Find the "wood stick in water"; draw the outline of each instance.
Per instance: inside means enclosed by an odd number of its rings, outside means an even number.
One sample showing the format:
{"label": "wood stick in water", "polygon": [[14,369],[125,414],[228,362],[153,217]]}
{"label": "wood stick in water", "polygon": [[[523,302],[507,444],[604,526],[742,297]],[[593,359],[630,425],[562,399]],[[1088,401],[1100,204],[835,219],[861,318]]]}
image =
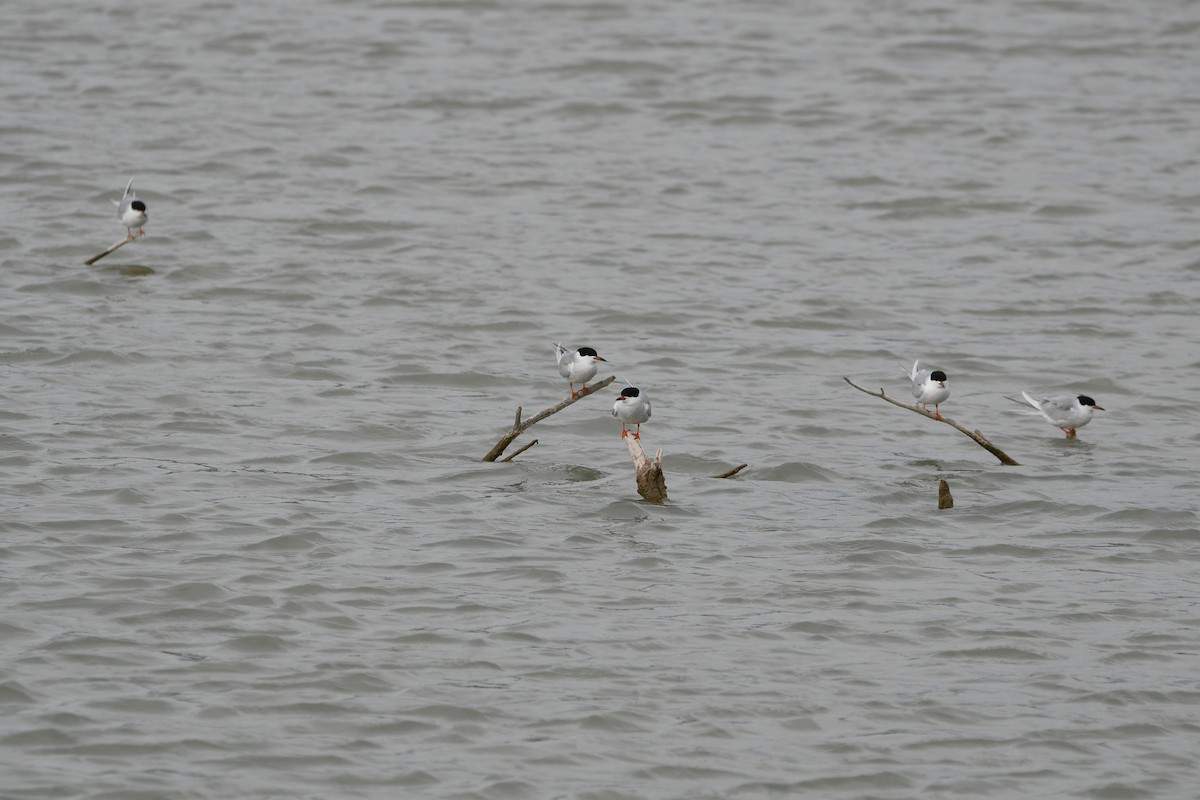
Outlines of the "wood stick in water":
{"label": "wood stick in water", "polygon": [[539,443],[539,439],[534,439],[513,453],[499,460],[502,462],[509,462],[516,458],[519,455]]}
{"label": "wood stick in water", "polygon": [[714,476],[712,477],[720,479],[727,478],[731,478],[749,465],[744,463],[736,467],[723,473]]}
{"label": "wood stick in water", "polygon": [[959,431],[970,438],[994,456],[998,458],[1002,464],[1013,466],[1020,466],[1017,462],[993,444],[978,430],[972,431],[953,420],[943,416],[939,418],[934,412],[917,405],[904,403],[887,396],[882,388],[877,392],[873,392],[854,383],[846,376],[842,378],[852,387],[867,394],[884,400],[889,403],[922,415],[930,419],[947,424]]}
{"label": "wood stick in water", "polygon": [[488,462],[494,462],[515,439],[531,426],[551,415],[566,408],[579,400],[592,395],[599,389],[606,387],[614,380],[616,376],[610,376],[605,379],[590,386],[586,386],[584,391],[574,397],[570,397],[555,405],[523,421],[521,417],[522,408],[518,406],[513,426],[481,460]]}
{"label": "wood stick in water", "polygon": [[134,239],[128,237],[115,243],[105,250],[97,255],[84,262],[84,265],[90,266],[125,245],[134,240]]}

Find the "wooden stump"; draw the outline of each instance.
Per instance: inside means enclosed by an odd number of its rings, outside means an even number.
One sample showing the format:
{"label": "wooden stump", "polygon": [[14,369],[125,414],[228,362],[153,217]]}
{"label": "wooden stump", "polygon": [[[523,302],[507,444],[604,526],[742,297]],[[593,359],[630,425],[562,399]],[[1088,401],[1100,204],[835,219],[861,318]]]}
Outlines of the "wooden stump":
{"label": "wooden stump", "polygon": [[668,499],[665,478],[662,469],[663,451],[658,450],[653,461],[648,458],[639,438],[631,434],[623,437],[633,461],[636,473],[636,482],[639,495],[648,502],[657,503],[665,503]]}
{"label": "wooden stump", "polygon": [[939,510],[944,509],[949,509],[954,507],[954,502],[947,480],[940,480],[938,490],[938,506]]}

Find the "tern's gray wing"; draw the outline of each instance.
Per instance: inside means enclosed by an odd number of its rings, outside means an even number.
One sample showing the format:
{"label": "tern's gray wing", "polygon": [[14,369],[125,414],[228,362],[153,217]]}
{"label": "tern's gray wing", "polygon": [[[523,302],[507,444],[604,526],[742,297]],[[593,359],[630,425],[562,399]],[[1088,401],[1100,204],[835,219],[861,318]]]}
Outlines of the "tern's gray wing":
{"label": "tern's gray wing", "polygon": [[1070,418],[1073,407],[1073,398],[1068,396],[1034,398],[1026,392],[1021,393],[1027,402],[1039,412],[1043,418],[1056,425],[1060,425]]}
{"label": "tern's gray wing", "polygon": [[131,191],[133,178],[131,177],[118,204],[118,217],[122,218],[133,202],[137,198],[136,193]]}
{"label": "tern's gray wing", "polygon": [[1060,397],[1047,398],[1042,400],[1042,410],[1047,416],[1052,418],[1056,421],[1067,420],[1071,419],[1075,411],[1075,398],[1068,396],[1058,396]]}
{"label": "tern's gray wing", "polygon": [[1032,396],[1026,391],[1022,391],[1022,396],[1027,404],[1042,413],[1043,409],[1043,405],[1049,401],[1046,399],[1037,399]]}
{"label": "tern's gray wing", "polygon": [[559,343],[553,343],[556,353],[558,369],[560,374],[563,378],[568,378],[570,373],[570,365],[573,360],[573,353],[565,347]]}
{"label": "tern's gray wing", "polygon": [[931,373],[922,370],[914,372],[912,378],[912,387],[911,392],[914,397],[919,398],[922,396],[926,384]]}

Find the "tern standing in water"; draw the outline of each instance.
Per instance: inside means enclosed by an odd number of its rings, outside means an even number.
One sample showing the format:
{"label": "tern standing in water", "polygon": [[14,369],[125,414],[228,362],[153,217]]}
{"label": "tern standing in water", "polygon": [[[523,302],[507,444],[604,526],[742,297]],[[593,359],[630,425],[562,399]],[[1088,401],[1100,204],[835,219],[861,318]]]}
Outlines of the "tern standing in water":
{"label": "tern standing in water", "polygon": [[1091,397],[1082,394],[1074,396],[1067,395],[1038,399],[1023,391],[1021,397],[1045,419],[1063,430],[1068,438],[1076,437],[1078,428],[1085,427],[1092,419],[1095,410],[1106,410],[1098,405]]}

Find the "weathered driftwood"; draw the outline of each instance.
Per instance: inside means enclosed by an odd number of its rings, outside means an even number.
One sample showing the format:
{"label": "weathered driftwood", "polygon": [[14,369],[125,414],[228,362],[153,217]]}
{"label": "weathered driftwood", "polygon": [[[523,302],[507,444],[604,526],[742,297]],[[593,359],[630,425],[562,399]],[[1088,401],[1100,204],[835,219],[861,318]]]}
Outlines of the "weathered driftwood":
{"label": "weathered driftwood", "polygon": [[[488,462],[494,462],[515,439],[531,426],[551,415],[566,408],[579,400],[592,395],[599,389],[604,388],[614,380],[616,376],[612,376],[586,387],[586,391],[574,397],[569,397],[561,402],[523,421],[521,417],[522,407],[517,408],[513,426],[481,460]],[[529,446],[513,454],[513,458]]]}
{"label": "weathered driftwood", "polygon": [[90,266],[135,239],[127,237],[115,243],[99,254],[84,262],[84,265]]}
{"label": "weathered driftwood", "polygon": [[714,476],[712,477],[720,479],[727,478],[731,478],[749,465],[744,463],[736,467],[723,473]]}
{"label": "weathered driftwood", "polygon": [[1019,467],[1019,463],[993,444],[978,430],[972,431],[953,420],[944,416],[938,417],[934,412],[915,404],[904,403],[887,396],[882,388],[877,392],[873,392],[854,383],[846,375],[842,378],[852,387],[871,396],[878,397],[892,404],[925,416],[930,419],[947,424],[969,437],[979,445],[999,459],[1002,464]]}
{"label": "weathered driftwood", "polygon": [[944,479],[939,481],[938,494],[938,506],[939,510],[953,508],[954,504],[953,498],[951,494],[948,482]]}
{"label": "weathered driftwood", "polygon": [[658,450],[653,461],[648,458],[639,438],[630,434],[623,437],[634,463],[636,474],[637,489],[642,498],[649,502],[658,503],[665,503],[668,499],[665,478],[662,471],[663,451]]}

